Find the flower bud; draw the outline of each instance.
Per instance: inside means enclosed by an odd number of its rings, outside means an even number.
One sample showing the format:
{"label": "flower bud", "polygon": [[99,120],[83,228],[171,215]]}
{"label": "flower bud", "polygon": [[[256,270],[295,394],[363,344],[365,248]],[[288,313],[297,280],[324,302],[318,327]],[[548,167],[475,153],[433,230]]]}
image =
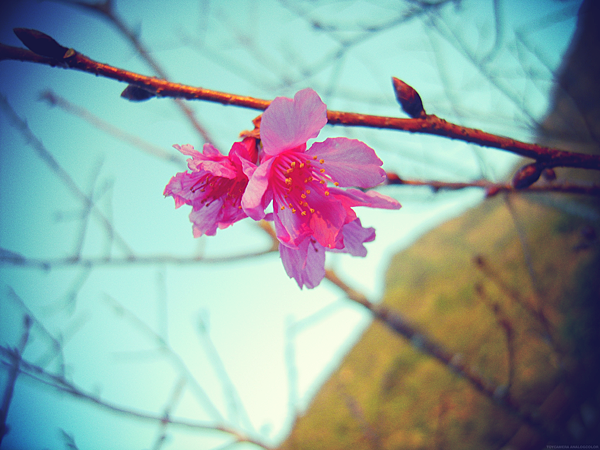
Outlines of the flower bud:
{"label": "flower bud", "polygon": [[54,58],[64,58],[67,53],[70,49],[59,44],[58,42],[48,35],[36,30],[24,28],[14,28],[13,30],[15,34],[28,49],[39,55]]}
{"label": "flower bud", "polygon": [[417,118],[426,116],[426,113],[423,107],[422,100],[418,93],[414,88],[397,78],[392,77],[392,79],[396,97],[404,112],[413,118]]}
{"label": "flower bud", "polygon": [[556,180],[557,176],[555,170],[552,168],[546,168],[542,171],[542,175],[545,180],[550,182]]}
{"label": "flower bud", "polygon": [[514,176],[512,182],[513,187],[517,189],[524,189],[530,186],[538,180],[544,168],[536,163],[532,163],[524,166],[519,169]]}
{"label": "flower bud", "polygon": [[145,101],[153,97],[155,97],[155,93],[152,92],[146,89],[141,88],[130,84],[125,88],[121,94],[121,97],[134,102],[138,102]]}

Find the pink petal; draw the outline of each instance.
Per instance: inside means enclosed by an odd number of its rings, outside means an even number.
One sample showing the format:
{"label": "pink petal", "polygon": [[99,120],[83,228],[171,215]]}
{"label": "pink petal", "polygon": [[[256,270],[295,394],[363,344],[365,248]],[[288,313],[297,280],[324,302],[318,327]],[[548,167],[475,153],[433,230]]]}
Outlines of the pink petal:
{"label": "pink petal", "polygon": [[211,144],[206,142],[203,146],[203,152],[202,152],[205,156],[212,157],[221,157],[223,156],[218,149]]}
{"label": "pink petal", "polygon": [[276,201],[273,206],[275,211],[274,218],[275,231],[279,241],[291,247],[297,247],[299,243],[309,236],[313,234],[308,225],[308,218],[298,213],[292,213],[291,209],[287,207],[283,210],[280,209],[280,204]]}
{"label": "pink petal", "polygon": [[254,220],[260,220],[264,218],[265,214],[264,210],[271,200],[272,196],[272,190],[267,191],[269,183],[270,170],[274,159],[270,159],[262,163],[253,173],[243,195],[241,204],[246,214]]}
{"label": "pink petal", "polygon": [[316,138],[327,122],[327,108],[318,95],[314,90],[307,88],[296,93],[293,100],[285,97],[276,97],[262,115],[260,133],[264,152],[269,155],[276,155],[286,150],[292,149],[305,144],[310,138]]}
{"label": "pink petal", "polygon": [[349,189],[343,190],[335,188],[329,188],[330,192],[336,196],[337,200],[343,203],[346,207],[363,206],[384,209],[400,209],[401,207],[400,203],[396,200],[388,196],[384,195],[372,190],[364,192],[356,189]]}
{"label": "pink petal", "polygon": [[325,170],[325,174],[344,187],[354,186],[368,188],[376,186],[385,180],[385,171],[381,168],[382,162],[376,155],[373,149],[358,140],[340,137],[338,138],[329,138],[322,142],[315,142],[306,153],[311,156],[316,156],[318,161],[324,161],[317,166]]}
{"label": "pink petal", "polygon": [[194,157],[202,154],[199,151],[195,150],[193,146],[189,144],[186,144],[182,146],[176,144],[172,146],[183,154]]}
{"label": "pink petal", "polygon": [[191,203],[197,195],[190,189],[198,180],[202,174],[195,172],[191,174],[186,172],[181,172],[172,177],[171,179],[164,189],[163,195],[168,196],[173,196],[176,208],[178,208],[184,204],[191,204]]}
{"label": "pink petal", "polygon": [[218,218],[221,211],[222,201],[218,200],[214,200],[209,206],[203,205],[193,209],[189,216],[190,220],[193,224],[193,234],[195,238],[199,237],[203,235],[212,236],[216,235]]}
{"label": "pink petal", "polygon": [[317,243],[313,243],[310,239],[306,239],[296,250],[283,245],[279,245],[280,254],[284,268],[290,278],[294,278],[301,289],[305,286],[310,289],[316,287],[325,276],[325,249]]}
{"label": "pink petal", "polygon": [[348,253],[354,256],[366,257],[367,253],[367,250],[363,244],[366,242],[372,242],[375,238],[375,229],[371,227],[367,228],[362,227],[360,219],[357,219],[345,225],[342,230],[344,247],[341,249],[332,249],[328,251],[343,253]]}

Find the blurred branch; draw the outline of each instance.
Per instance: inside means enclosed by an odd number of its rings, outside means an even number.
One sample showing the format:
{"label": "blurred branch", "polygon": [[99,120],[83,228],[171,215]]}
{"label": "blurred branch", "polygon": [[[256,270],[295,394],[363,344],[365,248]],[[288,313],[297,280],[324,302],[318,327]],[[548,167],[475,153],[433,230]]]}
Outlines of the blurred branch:
{"label": "blurred branch", "polygon": [[525,188],[517,188],[510,183],[496,183],[485,180],[479,180],[468,182],[447,182],[431,180],[430,181],[400,178],[397,174],[388,172],[386,184],[393,185],[416,186],[429,187],[435,192],[442,190],[457,190],[469,188],[480,188],[485,190],[487,197],[491,197],[503,192],[509,193],[513,192],[526,193],[555,192],[569,194],[578,194],[596,196],[600,196],[600,185],[584,185],[567,182],[544,184],[546,185],[532,185]]}
{"label": "blurred branch", "polygon": [[183,257],[171,255],[136,256],[120,258],[109,257],[85,258],[76,259],[69,257],[64,258],[46,259],[29,258],[17,253],[11,252],[0,248],[0,264],[10,264],[16,266],[36,268],[46,270],[53,268],[79,266],[91,268],[107,266],[116,267],[134,265],[143,265],[164,264],[183,265],[203,263],[205,264],[224,263],[248,259],[272,253],[277,249],[271,248],[261,251],[238,255],[218,257]]}
{"label": "blurred branch", "polygon": [[[22,134],[26,141],[35,151],[40,158],[57,176],[71,191],[94,215],[99,220],[106,230],[109,235],[115,238],[117,243],[121,248],[129,257],[133,257],[133,251],[125,241],[116,231],[110,222],[96,206],[90,197],[85,194],[78,186],[69,174],[46,148],[42,142],[36,137],[30,129],[26,121],[20,118],[8,102],[5,96],[0,93],[0,106],[8,117],[12,125]],[[79,257],[76,254],[75,258]]]}
{"label": "blurred branch", "polygon": [[246,410],[241,400],[238,392],[233,382],[230,377],[217,349],[214,344],[208,332],[207,327],[201,316],[199,314],[197,328],[201,343],[222,386],[224,396],[227,400],[229,407],[229,419],[235,421],[238,425],[241,418],[244,421],[246,426],[252,429],[252,423]]}
{"label": "blurred branch", "polygon": [[25,303],[21,297],[16,293],[12,287],[8,287],[8,297],[14,301],[25,311],[26,315],[50,340],[52,349],[48,356],[42,355],[45,357],[39,359],[37,364],[45,368],[51,361],[58,357],[59,361],[58,365],[60,374],[63,376],[65,375],[65,361],[62,340],[55,338],[53,334],[48,330],[40,320],[38,320],[31,310]]}
{"label": "blurred branch", "polygon": [[371,312],[374,318],[380,321],[395,333],[410,341],[413,346],[420,351],[429,355],[434,358],[469,382],[471,386],[499,406],[549,439],[557,437],[554,429],[542,421],[538,416],[523,408],[517,400],[507,391],[495,385],[488,380],[481,377],[474,369],[463,362],[460,354],[453,354],[441,344],[411,324],[399,313],[390,309],[384,305],[372,303],[364,294],[353,289],[343,281],[331,270],[327,269],[325,278],[342,290],[349,299],[363,306]]}
{"label": "blurred branch", "polygon": [[82,107],[72,104],[62,97],[50,90],[47,90],[41,93],[40,99],[47,101],[51,106],[57,106],[66,112],[86,121],[98,129],[139,149],[153,156],[181,165],[185,164],[183,158],[140,138],[121,129],[103,120]]}
{"label": "blurred branch", "polygon": [[510,389],[514,380],[515,368],[515,349],[514,328],[508,316],[504,312],[499,303],[491,301],[488,296],[484,286],[480,284],[475,284],[475,290],[478,296],[494,315],[498,325],[502,330],[505,336],[507,348],[508,370],[506,386],[506,389]]}
{"label": "blurred branch", "polygon": [[493,268],[484,256],[478,255],[473,258],[474,265],[495,284],[500,290],[504,294],[512,301],[522,307],[543,329],[544,336],[551,344],[553,348],[557,353],[561,353],[551,325],[542,309],[533,304],[522,296],[520,290],[511,287],[501,276],[501,272]]}
{"label": "blurred branch", "polygon": [[223,417],[206,392],[187,366],[185,362],[177,352],[159,335],[136,315],[112,297],[106,296],[106,299],[110,301],[116,313],[122,315],[152,340],[156,343],[159,349],[166,354],[172,363],[189,382],[195,392],[198,402],[212,418],[217,421],[223,421]]}
{"label": "blurred branch", "polygon": [[[172,412],[180,398],[186,383],[186,378],[183,376],[178,379],[174,385],[163,413],[163,417],[167,419],[172,415]],[[152,450],[160,450],[167,437],[167,428],[169,424],[167,421],[161,421],[159,428],[159,434],[157,437]]]}
{"label": "blurred branch", "polygon": [[385,448],[382,444],[381,438],[374,427],[368,420],[362,407],[358,401],[348,391],[345,385],[339,380],[337,386],[341,396],[342,397],[351,416],[358,424],[361,430],[365,440],[369,443],[369,447],[373,450],[379,450]]}
{"label": "blurred branch", "polygon": [[[61,2],[68,5],[77,6],[89,11],[96,13],[108,20],[111,23],[126,37],[139,54],[159,77],[168,80],[169,78],[165,71],[156,60],[152,57],[150,52],[141,41],[138,35],[132,31],[115,11],[112,0],[99,1],[95,3],[89,3],[78,1],[73,1],[65,0]],[[192,125],[202,137],[205,142],[214,142],[214,141],[204,126],[199,122],[194,113],[185,102],[178,98],[175,98],[175,102],[180,110],[185,115]]]}
{"label": "blurred branch", "polygon": [[32,324],[32,318],[28,315],[24,315],[23,324],[23,332],[18,347],[7,351],[7,358],[11,363],[2,362],[9,365],[8,374],[8,378],[2,399],[2,403],[0,407],[0,445],[4,436],[8,433],[9,429],[6,422],[10,405],[14,391],[15,384],[19,373],[23,354],[29,338],[29,334]]}
{"label": "blurred branch", "polygon": [[[327,112],[328,123],[332,125],[355,126],[395,129],[417,133],[436,135],[510,152],[522,156],[534,159],[536,163],[544,168],[563,166],[600,170],[600,156],[571,152],[523,142],[485,132],[477,129],[456,125],[431,114],[416,118],[408,119],[343,112],[331,110]],[[71,49],[61,58],[42,57],[28,50],[0,44],[0,60],[18,60],[46,64],[51,66],[79,70],[89,73],[128,83],[133,86],[146,90],[159,97],[168,97],[207,101],[259,110],[267,109],[270,101],[184,85],[142,75],[97,62]]]}
{"label": "blurred branch", "polygon": [[[140,419],[160,424],[166,423],[173,426],[201,431],[216,431],[230,435],[235,438],[236,442],[247,442],[267,450],[272,449],[268,445],[256,439],[246,435],[230,427],[180,419],[175,419],[161,415],[157,415],[121,406],[101,399],[96,395],[87,392],[76,385],[66,380],[64,377],[55,375],[36,365],[22,359],[20,361],[19,373],[29,377],[41,383],[77,398],[91,403],[103,409],[118,413],[126,416]],[[7,361],[14,357],[14,351],[3,346],[0,346],[0,357],[2,357],[0,364],[11,366]]]}

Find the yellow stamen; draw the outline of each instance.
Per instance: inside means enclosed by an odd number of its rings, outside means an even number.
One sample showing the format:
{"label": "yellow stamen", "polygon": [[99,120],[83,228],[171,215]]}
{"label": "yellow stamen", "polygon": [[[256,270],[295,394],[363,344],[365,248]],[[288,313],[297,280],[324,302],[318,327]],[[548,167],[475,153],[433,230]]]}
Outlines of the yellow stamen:
{"label": "yellow stamen", "polygon": [[328,191],[326,191],[324,192],[325,196],[329,196],[330,194],[330,192]]}
{"label": "yellow stamen", "polygon": [[339,184],[338,182],[334,182],[334,184],[336,187],[340,185]]}
{"label": "yellow stamen", "polygon": [[306,211],[302,211],[301,215],[304,216],[308,215],[307,214]]}
{"label": "yellow stamen", "polygon": [[321,164],[323,164],[325,162],[324,159],[320,159],[319,162]]}
{"label": "yellow stamen", "polygon": [[320,169],[320,173],[324,173],[325,171],[325,169]]}

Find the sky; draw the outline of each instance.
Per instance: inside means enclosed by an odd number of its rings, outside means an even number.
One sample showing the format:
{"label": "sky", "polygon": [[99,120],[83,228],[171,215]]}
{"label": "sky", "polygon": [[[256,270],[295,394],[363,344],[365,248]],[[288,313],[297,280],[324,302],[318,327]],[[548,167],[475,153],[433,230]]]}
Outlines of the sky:
{"label": "sky", "polygon": [[[4,261],[0,263],[0,345],[7,349],[20,345],[24,314],[35,318],[22,358],[51,374],[62,375],[89,396],[124,409],[160,416],[168,409],[171,418],[225,425],[273,446],[286,437],[295,411],[303,411],[318,388],[371,321],[368,314],[325,281],[314,290],[301,290],[287,276],[276,253],[224,263],[185,262],[192,258],[242,255],[267,249],[271,241],[250,218],[212,236],[194,239],[185,206],[175,211],[173,200],[162,196],[167,181],[186,166],[171,145],[188,143],[200,148],[203,140],[170,99],[133,103],[119,97],[125,85],[85,73],[14,61],[0,61],[0,181],[0,255],[45,261],[46,268],[23,267]],[[427,112],[461,124],[527,141],[535,141],[535,128],[548,109],[554,73],[572,37],[579,1],[515,0],[449,2],[416,14],[414,3],[390,1],[264,0],[143,2],[115,0],[115,11],[158,61],[172,81],[266,99],[292,95],[306,86],[316,90],[330,109],[406,118],[395,101],[390,77],[399,77],[419,90]],[[68,448],[70,441],[80,449],[216,448],[234,440],[227,433],[166,427],[112,411],[19,374],[7,419],[10,430],[2,442],[2,449]],[[428,188],[384,186],[377,189],[403,204],[400,211],[358,210],[363,225],[377,229],[366,258],[329,254],[326,265],[375,303],[383,294],[385,271],[391,257],[431,228],[477,204],[484,197],[478,190],[433,194]],[[316,140],[339,135],[359,139],[375,149],[386,169],[407,178],[447,181],[503,180],[517,161],[508,154],[441,138],[394,131],[326,126]],[[34,28],[95,60],[148,75],[154,73],[114,24],[94,13],[63,2],[9,1],[0,6],[0,43],[22,47],[12,28]],[[225,153],[243,130],[251,129],[257,111],[201,102],[188,102],[216,146]],[[87,119],[88,113],[104,123],[144,140],[153,150],[131,143]],[[112,236],[74,191],[73,186],[92,198],[115,232]],[[75,114],[40,99],[48,91],[81,109]],[[59,266],[55,261],[76,257],[106,262],[89,267],[81,263]],[[4,355],[0,372],[0,389],[4,395],[9,376]],[[121,260],[131,252],[134,260],[114,265],[110,259]],[[51,168],[47,157],[51,154],[62,171]],[[171,258],[150,262],[145,259],[166,255]],[[234,448],[257,448],[251,444],[239,444]]]}

